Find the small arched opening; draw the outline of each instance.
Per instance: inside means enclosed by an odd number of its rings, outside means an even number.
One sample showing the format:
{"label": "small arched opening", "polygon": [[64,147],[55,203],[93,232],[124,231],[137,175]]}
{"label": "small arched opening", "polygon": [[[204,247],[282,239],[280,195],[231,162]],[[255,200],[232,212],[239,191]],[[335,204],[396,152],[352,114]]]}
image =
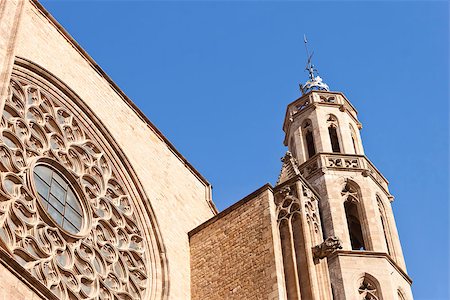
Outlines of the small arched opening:
{"label": "small arched opening", "polygon": [[366,246],[362,227],[361,223],[361,219],[359,209],[360,201],[359,196],[358,189],[349,183],[347,183],[342,191],[342,194],[344,198],[344,208],[348,227],[349,237],[351,244],[352,250],[367,250]]}
{"label": "small arched opening", "polygon": [[303,123],[302,128],[304,139],[306,146],[307,153],[307,157],[310,158],[316,154],[316,150],[314,140],[313,130],[312,125],[310,120],[308,119]]}
{"label": "small arched opening", "polygon": [[392,238],[390,230],[390,228],[386,213],[385,207],[381,199],[377,194],[376,198],[379,211],[381,226],[382,224],[383,233],[387,248],[388,254],[392,256],[394,255],[394,251]]}
{"label": "small arched opening", "polygon": [[351,124],[349,124],[350,131],[351,135],[352,143],[354,151],[355,154],[359,154],[359,149],[358,145],[356,132]]}
{"label": "small arched opening", "polygon": [[372,276],[368,274],[365,274],[360,280],[358,285],[358,289],[359,299],[364,300],[382,300],[381,295],[380,288],[377,280]]}
{"label": "small arched opening", "polygon": [[329,115],[329,117],[327,120],[328,127],[328,131],[330,139],[332,151],[337,153],[341,152],[341,151],[338,134],[338,125],[337,118],[333,115]]}

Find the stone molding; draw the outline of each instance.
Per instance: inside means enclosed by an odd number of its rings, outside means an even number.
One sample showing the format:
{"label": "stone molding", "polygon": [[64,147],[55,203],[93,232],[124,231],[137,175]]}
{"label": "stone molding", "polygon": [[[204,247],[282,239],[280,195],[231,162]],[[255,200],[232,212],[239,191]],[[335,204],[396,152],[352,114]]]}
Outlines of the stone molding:
{"label": "stone molding", "polygon": [[50,291],[43,283],[33,276],[14,259],[7,251],[0,247],[0,263],[13,274],[29,288],[35,293],[43,299],[52,300],[61,300]]}
{"label": "stone molding", "polygon": [[[7,95],[11,72],[14,63],[15,51],[15,47],[22,17],[25,2],[21,0],[16,1],[6,0],[0,0],[0,31],[2,35],[3,43],[0,47],[0,108],[3,107],[4,100]],[[9,17],[9,15],[13,15],[14,17]]]}
{"label": "stone molding", "polygon": [[298,162],[293,156],[291,152],[287,151],[285,155],[281,160],[283,164],[279,175],[278,178],[276,185],[277,186],[301,173],[300,172],[298,168],[299,165]]}
{"label": "stone molding", "polygon": [[285,133],[284,144],[286,147],[288,143],[287,139],[290,135],[290,125],[298,116],[302,115],[307,111],[314,109],[318,106],[326,106],[335,107],[342,111],[346,111],[348,114],[357,125],[359,130],[362,128],[362,124],[357,120],[357,111],[347,99],[344,94],[337,92],[315,91],[311,91],[289,104],[288,104],[283,125],[283,129]]}
{"label": "stone molding", "polygon": [[201,230],[235,210],[249,201],[251,201],[257,197],[259,195],[268,190],[272,193],[273,193],[273,187],[268,183],[251,193],[232,205],[224,210],[220,212],[213,217],[198,226],[190,231],[188,233],[189,238],[190,238],[197,233],[201,231]]}
{"label": "stone molding", "polygon": [[360,172],[365,177],[369,176],[380,186],[387,196],[391,196],[388,189],[388,181],[365,155],[348,154],[338,153],[317,153],[307,161],[300,165],[299,168],[301,174],[304,178],[308,179],[320,172],[322,174],[328,170],[351,171]]}
{"label": "stone molding", "polygon": [[345,256],[358,257],[356,256],[364,257],[383,258],[387,260],[402,276],[407,282],[411,285],[413,281],[412,280],[406,272],[393,260],[391,256],[390,257],[387,253],[381,252],[368,251],[348,250],[336,250],[329,256],[328,257],[329,260],[337,259],[337,257],[341,256]]}

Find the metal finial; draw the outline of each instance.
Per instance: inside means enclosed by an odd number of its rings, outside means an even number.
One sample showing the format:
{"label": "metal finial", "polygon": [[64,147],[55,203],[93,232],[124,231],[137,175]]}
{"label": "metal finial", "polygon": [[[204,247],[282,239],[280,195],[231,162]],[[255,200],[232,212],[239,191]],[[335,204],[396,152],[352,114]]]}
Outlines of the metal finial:
{"label": "metal finial", "polygon": [[[312,63],[312,57],[314,53],[313,51],[310,55],[309,52],[307,44],[308,43],[305,33],[304,36],[304,41],[307,57],[307,64],[305,70],[307,70],[309,74],[309,79],[304,85],[300,84],[300,89],[303,95],[304,94],[305,94],[312,90],[324,90],[328,91],[329,89],[327,85],[323,82],[320,76],[318,76],[318,72],[317,70]],[[317,76],[314,75],[317,74]]]}
{"label": "metal finial", "polygon": [[314,53],[313,51],[310,56],[309,52],[307,43],[308,43],[305,33],[304,36],[304,43],[306,51],[307,57],[307,64],[305,69],[309,72],[309,77],[311,80],[314,79],[314,71],[318,72],[317,71],[312,64],[312,57]]}

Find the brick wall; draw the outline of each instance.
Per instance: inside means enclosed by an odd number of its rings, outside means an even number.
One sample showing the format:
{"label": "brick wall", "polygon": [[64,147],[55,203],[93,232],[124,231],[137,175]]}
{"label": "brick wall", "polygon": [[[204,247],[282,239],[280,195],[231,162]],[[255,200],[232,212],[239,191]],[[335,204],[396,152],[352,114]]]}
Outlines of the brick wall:
{"label": "brick wall", "polygon": [[270,186],[266,185],[197,228],[190,232],[191,266],[191,281],[192,299],[280,299],[282,277],[278,250],[277,246],[276,223],[274,219],[274,212],[273,195]]}

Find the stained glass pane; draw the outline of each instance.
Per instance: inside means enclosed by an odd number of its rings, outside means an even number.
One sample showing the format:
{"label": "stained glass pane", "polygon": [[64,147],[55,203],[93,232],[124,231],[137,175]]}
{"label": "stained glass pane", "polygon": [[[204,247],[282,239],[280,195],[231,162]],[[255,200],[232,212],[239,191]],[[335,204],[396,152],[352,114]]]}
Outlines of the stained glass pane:
{"label": "stained glass pane", "polygon": [[39,195],[43,201],[42,201],[43,203],[43,205],[46,209],[48,206],[48,201],[46,197],[47,196],[44,196],[40,194]]}
{"label": "stained glass pane", "polygon": [[45,195],[43,196],[48,197],[49,189],[49,185],[44,182],[40,177],[36,176],[35,175],[35,180],[36,188],[38,192],[41,195]]}
{"label": "stained glass pane", "polygon": [[75,195],[72,190],[68,190],[66,201],[75,211],[81,212],[81,208],[79,203]]}
{"label": "stained glass pane", "polygon": [[69,221],[76,227],[80,228],[81,226],[81,215],[77,212],[76,212],[71,208],[68,206],[66,206],[66,210],[64,216],[65,219]]}
{"label": "stained glass pane", "polygon": [[64,205],[55,198],[56,197],[50,196],[49,201],[50,204],[57,210],[62,214],[64,213]]}
{"label": "stained glass pane", "polygon": [[51,194],[62,203],[66,202],[65,201],[65,198],[66,190],[62,187],[55,181],[53,181],[51,187]]}
{"label": "stained glass pane", "polygon": [[55,172],[54,171],[53,177],[54,181],[55,179],[58,184],[59,182],[59,184],[63,189],[67,189],[67,182],[59,175]]}
{"label": "stained glass pane", "polygon": [[54,208],[50,205],[49,204],[48,209],[49,214],[58,224],[62,224],[63,220],[63,216]]}
{"label": "stained glass pane", "polygon": [[34,170],[34,173],[37,175],[44,181],[50,185],[53,171],[50,169],[46,167],[42,166],[36,166]]}
{"label": "stained glass pane", "polygon": [[75,234],[79,232],[79,229],[75,227],[71,224],[68,222],[66,220],[64,225],[63,228],[71,233]]}

